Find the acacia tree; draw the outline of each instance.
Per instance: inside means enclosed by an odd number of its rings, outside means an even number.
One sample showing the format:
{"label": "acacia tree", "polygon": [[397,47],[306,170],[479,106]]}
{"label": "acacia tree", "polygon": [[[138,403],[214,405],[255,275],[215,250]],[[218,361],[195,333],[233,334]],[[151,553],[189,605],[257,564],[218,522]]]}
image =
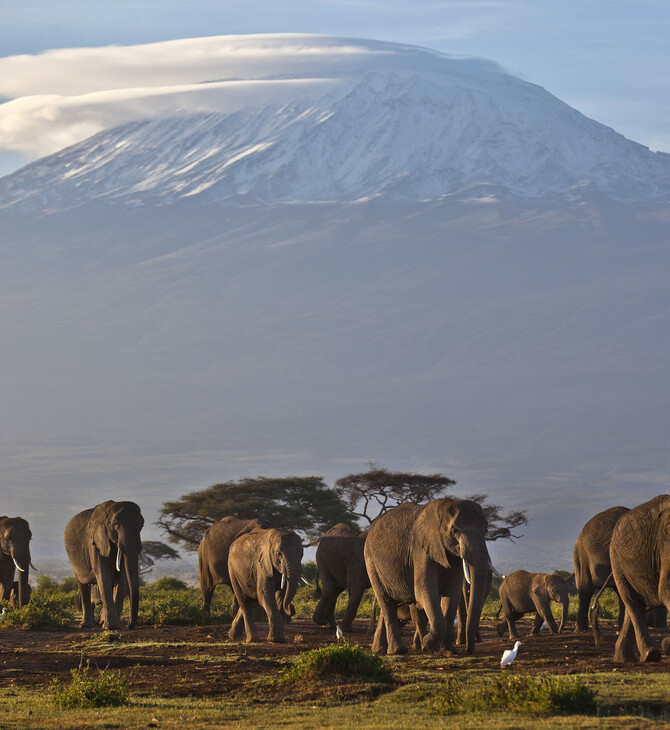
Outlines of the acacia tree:
{"label": "acacia tree", "polygon": [[[335,492],[344,501],[351,513],[370,524],[375,518],[402,503],[422,504],[440,497],[456,499],[446,491],[457,483],[453,480],[439,473],[426,475],[409,472],[391,472],[372,463],[368,472],[349,475],[335,481]],[[501,506],[487,502],[488,494],[476,494],[466,497],[480,504],[488,523],[487,540],[492,541],[502,538],[512,539],[518,536],[512,534],[513,529],[528,522],[524,511],[514,511],[503,515]]]}
{"label": "acacia tree", "polygon": [[316,541],[331,526],[339,522],[355,523],[356,519],[337,494],[326,486],[322,478],[317,476],[301,477],[270,478],[261,476],[254,478],[244,478],[214,485],[202,490],[183,495],[180,499],[163,504],[157,524],[168,536],[169,542],[180,543],[188,551],[196,551],[206,529],[224,516],[233,516],[245,519],[265,518],[274,527],[291,529],[300,534],[308,542]]}
{"label": "acacia tree", "polygon": [[139,571],[140,575],[145,575],[151,572],[157,560],[171,560],[182,559],[177,551],[161,541],[142,541],[142,550],[139,557]]}

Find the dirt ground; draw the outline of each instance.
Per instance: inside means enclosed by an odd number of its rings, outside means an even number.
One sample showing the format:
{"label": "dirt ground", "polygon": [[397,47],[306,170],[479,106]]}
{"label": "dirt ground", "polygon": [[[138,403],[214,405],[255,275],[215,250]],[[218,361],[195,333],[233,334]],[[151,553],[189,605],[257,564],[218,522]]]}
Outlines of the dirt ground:
{"label": "dirt ground", "polygon": [[[79,666],[81,659],[90,660],[92,667],[120,669],[129,677],[132,692],[148,695],[208,697],[238,694],[260,677],[274,676],[301,652],[336,642],[334,630],[317,628],[310,620],[296,620],[286,627],[286,644],[230,642],[227,637],[228,626],[153,627],[147,626],[119,632],[120,640],[112,644],[100,642],[102,632],[76,629],[57,631],[0,631],[0,687],[47,687],[54,677],[69,682],[71,669]],[[604,644],[602,651],[595,651],[592,634],[567,632],[556,636],[546,632],[529,637],[530,622],[520,625],[522,645],[517,660],[519,669],[530,672],[575,673],[608,672],[670,672],[670,658],[664,656],[661,663],[616,665],[611,661],[616,629],[614,622],[603,622]],[[411,650],[394,664],[394,671],[402,678],[402,667],[421,667],[422,671],[434,672],[437,679],[463,665],[464,650],[458,648],[454,654],[432,655]],[[482,640],[467,665],[469,670],[497,668],[503,649],[512,647],[512,642],[497,635],[492,621],[482,620]],[[365,631],[366,620],[359,620],[347,640],[368,649],[371,642]],[[405,627],[404,634],[407,645],[411,642],[412,627]],[[653,635],[658,643],[668,631],[654,631]],[[426,663],[427,657],[439,660]]]}

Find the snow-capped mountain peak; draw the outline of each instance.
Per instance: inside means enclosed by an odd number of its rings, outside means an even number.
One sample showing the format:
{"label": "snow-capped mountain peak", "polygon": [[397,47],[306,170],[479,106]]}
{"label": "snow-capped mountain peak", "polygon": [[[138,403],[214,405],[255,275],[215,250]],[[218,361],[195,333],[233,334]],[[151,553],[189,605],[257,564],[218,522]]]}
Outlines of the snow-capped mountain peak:
{"label": "snow-capped mountain peak", "polygon": [[[40,204],[61,207],[92,198],[165,203],[185,198],[207,201],[275,202],[354,201],[377,197],[412,200],[432,200],[448,196],[579,196],[590,190],[629,200],[668,195],[670,191],[670,156],[654,153],[580,114],[541,88],[508,75],[492,63],[451,57],[411,46],[317,36],[241,36],[199,40],[212,56],[201,72],[207,79],[181,71],[153,86],[117,88],[47,99],[59,120],[70,115],[72,125],[81,116],[95,117],[103,130],[0,181],[0,206],[40,199]],[[140,59],[151,55],[151,46],[141,48]],[[45,97],[35,96],[30,103],[38,106]],[[187,47],[193,51],[196,41],[186,41]]]}

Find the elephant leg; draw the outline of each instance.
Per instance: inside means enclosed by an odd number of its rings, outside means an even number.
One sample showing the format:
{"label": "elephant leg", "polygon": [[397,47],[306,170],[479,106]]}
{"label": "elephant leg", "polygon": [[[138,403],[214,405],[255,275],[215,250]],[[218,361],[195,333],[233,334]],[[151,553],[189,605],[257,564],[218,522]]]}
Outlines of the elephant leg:
{"label": "elephant leg", "polygon": [[[456,597],[446,596],[442,598],[441,603],[442,615],[444,616],[446,629],[443,641],[443,646],[445,650],[452,651],[455,637],[454,624],[456,618],[458,614],[460,603],[460,595]],[[467,622],[467,615],[463,616],[463,625],[466,626]],[[459,633],[461,620],[459,615]],[[464,646],[467,642],[464,638]]]}
{"label": "elephant leg", "polygon": [[282,616],[277,606],[272,586],[267,586],[265,590],[259,592],[258,602],[262,607],[266,614],[268,622],[268,631],[267,640],[271,642],[278,643],[284,642],[284,624]]}
{"label": "elephant leg", "polygon": [[[438,592],[437,577],[432,568],[424,575],[420,575],[419,580],[415,580],[414,590],[417,603],[421,605],[427,616],[430,631],[423,637],[422,644],[423,648],[432,651],[438,651],[446,646],[450,650],[452,635],[447,636],[448,622],[442,610],[442,600]],[[447,580],[447,584],[445,594],[450,600],[448,611],[450,611],[452,625],[455,614],[459,595],[462,588],[462,577],[459,581]]]}
{"label": "elephant leg", "polygon": [[[646,612],[644,604],[623,576],[617,583],[621,598],[625,605],[625,615],[624,620],[615,649],[615,661],[626,661],[632,652],[632,635],[634,635],[641,662],[659,661],[661,657],[659,650],[652,646],[650,636],[646,624]],[[618,649],[621,641],[621,650]]]}
{"label": "elephant leg", "polygon": [[230,627],[228,635],[230,640],[236,641],[241,639],[242,635],[244,631],[244,616],[241,610],[238,607],[238,609]]}
{"label": "elephant leg", "polygon": [[466,645],[466,634],[467,614],[465,590],[460,597],[457,610],[458,622],[458,628],[456,640],[457,645]]}
{"label": "elephant leg", "polygon": [[251,643],[258,640],[253,614],[254,607],[258,602],[254,599],[244,596],[241,601],[238,599],[241,614],[243,615],[246,634],[246,642]]}
{"label": "elephant leg", "polygon": [[386,629],[384,623],[383,615],[380,615],[375,631],[372,647],[373,652],[386,655],[388,648]]}
{"label": "elephant leg", "polygon": [[365,590],[365,586],[361,583],[355,584],[348,584],[348,603],[341,624],[343,631],[350,632]]}
{"label": "elephant leg", "polygon": [[535,635],[539,634],[544,620],[540,614],[536,612],[535,615],[533,627],[531,631],[531,635]]}
{"label": "elephant leg", "polygon": [[420,650],[422,649],[424,636],[428,633],[428,622],[426,614],[420,607],[415,604],[410,606],[410,611],[415,629],[412,644],[413,648]]}
{"label": "elephant leg", "polygon": [[315,624],[322,626],[329,626],[334,629],[336,625],[334,614],[336,602],[339,595],[343,589],[339,589],[330,582],[326,582],[322,580],[322,594],[312,617]]}
{"label": "elephant leg", "polygon": [[214,587],[209,588],[202,588],[202,597],[203,601],[202,606],[202,611],[204,615],[209,615],[211,611],[211,604],[213,597],[214,591]]}
{"label": "elephant leg", "polygon": [[401,636],[400,627],[397,616],[397,603],[388,597],[378,577],[373,570],[370,578],[380,609],[380,619],[373,644],[373,648],[381,643],[377,640],[377,633],[382,625],[385,627],[387,643],[387,654],[392,655],[407,654],[407,647],[403,644]]}
{"label": "elephant leg", "polygon": [[589,583],[578,586],[578,609],[576,626],[575,631],[579,632],[588,631],[588,616],[590,603],[593,593],[593,586]]}
{"label": "elephant leg", "polygon": [[114,588],[114,603],[116,612],[119,619],[119,621],[122,614],[125,597],[125,592],[123,582],[118,582]]}
{"label": "elephant leg", "polygon": [[547,624],[549,629],[552,634],[558,633],[558,628],[557,626],[551,610],[551,602],[548,598],[544,600],[531,592],[531,596],[537,613]]}
{"label": "elephant leg", "polygon": [[624,616],[623,621],[615,646],[613,661],[617,663],[632,662],[636,661],[634,650],[634,640],[635,636],[632,623],[626,611],[624,611]]}
{"label": "elephant leg", "polygon": [[80,623],[80,628],[93,628],[95,624],[94,615],[91,599],[91,584],[82,584],[78,582],[78,590],[82,613],[82,619]]}
{"label": "elephant leg", "polygon": [[508,630],[510,640],[514,639],[515,640],[519,638],[519,636],[516,627],[516,621],[523,617],[523,613],[516,611],[511,610],[508,612],[506,612],[506,619]]}
{"label": "elephant leg", "polygon": [[620,596],[617,594],[618,598],[618,602],[619,610],[617,620],[617,625],[620,631],[624,623],[625,612],[625,605]]}

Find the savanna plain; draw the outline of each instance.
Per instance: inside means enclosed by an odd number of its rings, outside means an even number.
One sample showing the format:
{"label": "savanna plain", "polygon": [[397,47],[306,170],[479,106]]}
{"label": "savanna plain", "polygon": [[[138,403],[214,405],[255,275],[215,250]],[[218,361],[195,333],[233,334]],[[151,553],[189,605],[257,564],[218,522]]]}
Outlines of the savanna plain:
{"label": "savanna plain", "polygon": [[[616,633],[616,597],[606,595],[601,608],[605,645],[597,652],[591,633],[573,633],[577,598],[571,598],[569,630],[561,634],[529,636],[532,616],[519,623],[522,645],[512,667],[500,670],[501,653],[513,643],[497,634],[498,595],[493,588],[482,614],[481,641],[471,657],[457,646],[454,653],[432,654],[410,649],[406,656],[380,657],[370,654],[371,637],[366,633],[371,607],[371,594],[364,599],[352,632],[338,643],[333,630],[316,626],[311,619],[316,601],[310,588],[301,588],[295,599],[296,614],[286,631],[286,644],[246,643],[228,640],[230,594],[227,588],[217,588],[211,616],[205,624],[201,614],[199,591],[167,577],[143,587],[138,628],[116,632],[78,628],[72,585],[43,578],[28,606],[0,617],[0,726],[4,728],[55,727],[65,728],[216,727],[439,727],[644,727],[670,723],[670,662],[666,656],[656,664],[613,664],[612,656]],[[403,628],[405,642],[411,646],[412,626]],[[669,630],[652,630],[658,643]],[[95,706],[100,698],[112,701],[112,706]]]}

